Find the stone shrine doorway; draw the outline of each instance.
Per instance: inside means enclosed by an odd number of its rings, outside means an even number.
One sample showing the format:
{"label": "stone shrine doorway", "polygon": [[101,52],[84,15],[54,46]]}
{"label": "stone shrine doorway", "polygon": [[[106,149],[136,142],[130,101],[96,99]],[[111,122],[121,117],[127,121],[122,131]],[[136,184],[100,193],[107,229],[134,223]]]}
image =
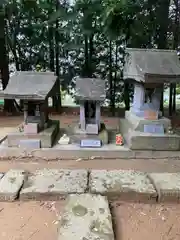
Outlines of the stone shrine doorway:
{"label": "stone shrine doorway", "polygon": [[84,105],[85,113],[85,119],[87,124],[90,123],[95,123],[96,121],[96,102],[94,101],[85,101]]}

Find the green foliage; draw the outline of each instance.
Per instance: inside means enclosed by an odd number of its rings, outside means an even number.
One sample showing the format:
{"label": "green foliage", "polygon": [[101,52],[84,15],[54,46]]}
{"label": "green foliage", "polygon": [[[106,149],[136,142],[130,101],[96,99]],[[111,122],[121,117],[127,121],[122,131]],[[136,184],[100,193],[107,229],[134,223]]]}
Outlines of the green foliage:
{"label": "green foliage", "polygon": [[[73,77],[82,74],[83,70],[87,71],[87,66],[92,72],[94,76],[99,76],[106,80],[107,86],[107,94],[109,99],[113,96],[116,102],[121,102],[123,99],[123,66],[124,62],[125,46],[136,47],[156,47],[156,41],[159,24],[157,18],[157,10],[159,1],[151,0],[75,0],[72,5],[66,1],[44,0],[10,0],[3,3],[3,9],[6,13],[6,27],[8,48],[10,55],[10,62],[15,64],[17,69],[24,70],[33,70],[39,65],[41,70],[50,70],[50,61],[55,63],[55,57],[57,53],[57,49],[59,49],[58,58],[60,63],[55,66],[59,71],[62,86],[61,95],[63,95],[65,90],[72,92],[74,85]],[[174,15],[172,14],[170,25],[174,23]],[[169,35],[172,35],[173,27],[169,29]],[[58,35],[58,44],[55,44],[55,39]],[[169,46],[172,42],[172,36],[169,40]],[[50,59],[50,52],[54,51],[52,55]]]}

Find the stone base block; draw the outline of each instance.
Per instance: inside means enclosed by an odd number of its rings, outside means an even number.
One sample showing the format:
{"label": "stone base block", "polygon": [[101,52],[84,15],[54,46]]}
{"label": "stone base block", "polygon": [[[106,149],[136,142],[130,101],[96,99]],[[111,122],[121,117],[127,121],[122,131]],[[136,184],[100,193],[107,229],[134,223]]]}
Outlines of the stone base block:
{"label": "stone base block", "polygon": [[25,140],[20,140],[19,143],[19,147],[22,148],[26,148],[37,149],[41,147],[41,143],[39,139],[23,139]]}
{"label": "stone base block", "polygon": [[180,173],[149,173],[148,175],[151,181],[154,185],[158,193],[158,201],[161,202],[180,202]]}
{"label": "stone base block", "polygon": [[70,142],[73,143],[81,143],[79,142],[83,139],[86,139],[101,140],[102,144],[108,144],[109,142],[109,135],[108,131],[105,127],[101,129],[99,133],[97,134],[90,134],[90,135],[83,132],[79,133],[77,130],[77,126],[76,128],[75,126],[74,133],[71,137],[71,138]]}
{"label": "stone base block", "polygon": [[0,181],[0,201],[13,201],[17,198],[22,186],[24,182],[26,177],[26,173],[22,170],[14,169],[12,169],[8,171]]}
{"label": "stone base block", "polygon": [[125,119],[121,119],[120,126],[120,132],[122,133],[126,143],[131,150],[140,150],[169,151],[176,151],[180,150],[180,135],[172,134],[174,135],[168,134],[163,134],[165,135],[159,134],[154,134],[146,133],[138,131],[134,131],[131,123],[130,123]]}
{"label": "stone base block", "polygon": [[89,189],[92,194],[97,194],[106,195],[111,200],[123,200],[127,201],[146,202],[155,202],[157,197],[157,193],[153,185],[145,173],[144,173],[131,170],[124,171],[126,170],[113,170],[109,171],[105,170],[93,170],[90,172],[89,185]]}
{"label": "stone base block", "polygon": [[86,133],[89,134],[98,134],[99,129],[98,128],[98,124],[86,124]]}
{"label": "stone base block", "polygon": [[38,123],[27,123],[29,124],[24,124],[24,133],[27,134],[37,134],[39,132],[39,128]]}
{"label": "stone base block", "polygon": [[88,174],[87,170],[79,170],[59,169],[45,169],[41,170],[38,170],[28,176],[27,180],[23,186],[23,187],[20,193],[20,199],[23,200],[33,200],[31,199],[40,200],[57,200],[65,197],[69,194],[73,193],[80,194],[85,192],[87,188],[88,180]]}
{"label": "stone base block", "polygon": [[144,128],[144,125],[153,124],[159,124],[164,126],[164,129],[166,133],[169,130],[167,129],[171,127],[171,120],[167,118],[163,117],[156,120],[153,120],[145,119],[136,115],[132,112],[130,111],[126,111],[125,114],[125,119],[128,120],[128,121],[131,125],[131,127],[133,130],[143,132]]}
{"label": "stone base block", "polygon": [[49,125],[49,127],[36,134],[25,134],[24,132],[20,132],[17,130],[16,132],[10,133],[7,136],[7,140],[9,148],[10,147],[19,147],[20,141],[21,140],[33,139],[37,139],[40,140],[42,149],[43,148],[48,148],[52,147],[52,146],[59,131],[59,121],[55,120],[53,120]]}
{"label": "stone base block", "polygon": [[114,234],[112,224],[112,220],[108,202],[106,197],[98,195],[84,194],[79,195],[70,195],[65,205],[64,211],[60,219],[60,224],[58,232],[58,240],[73,240],[71,239],[78,240],[114,240]]}

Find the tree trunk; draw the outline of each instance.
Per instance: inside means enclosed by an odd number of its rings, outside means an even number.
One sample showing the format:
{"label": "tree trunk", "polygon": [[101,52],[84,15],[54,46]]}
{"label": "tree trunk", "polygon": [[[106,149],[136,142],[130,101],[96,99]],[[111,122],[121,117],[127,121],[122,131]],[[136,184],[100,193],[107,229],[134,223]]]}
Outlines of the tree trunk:
{"label": "tree trunk", "polygon": [[92,76],[94,71],[93,66],[93,55],[94,53],[93,40],[94,35],[92,33],[91,36],[89,38],[89,59],[88,57],[89,65],[89,76],[93,77]]}
{"label": "tree trunk", "polygon": [[89,51],[88,36],[86,35],[84,35],[84,54],[85,60],[82,71],[82,76],[85,77],[91,77],[89,71]]}
{"label": "tree trunk", "polygon": [[111,112],[113,115],[113,111],[115,110],[113,110],[114,106],[113,99],[113,82],[112,69],[113,65],[112,67],[112,42],[110,39],[109,44],[109,92],[110,104]]}
{"label": "tree trunk", "polygon": [[[175,49],[175,51],[178,47],[179,36],[179,32],[180,16],[179,14],[180,6],[179,0],[175,0],[175,4],[176,8],[175,13],[175,25],[174,34],[173,45],[173,49]],[[172,87],[173,87],[173,97],[172,112],[175,113],[176,109],[176,83],[174,83]]]}
{"label": "tree trunk", "polygon": [[[54,31],[53,24],[50,23],[48,27],[49,28],[48,33],[49,49],[49,65],[50,71],[54,72],[55,70],[55,66],[54,62],[55,58],[54,45]],[[52,96],[52,101],[53,109],[56,109],[57,103],[57,98],[56,96]],[[53,13],[53,9],[51,8],[49,11],[49,16]],[[50,0],[49,1],[49,3],[53,5],[52,1]]]}
{"label": "tree trunk", "polygon": [[[159,4],[157,11],[157,20],[159,24],[157,44],[158,45],[158,49],[166,49],[167,47],[167,35],[169,19],[169,10],[170,0],[159,0]],[[163,114],[164,110],[164,87],[162,90],[162,94],[160,108]]]}
{"label": "tree trunk", "polygon": [[[8,59],[6,46],[5,33],[5,19],[4,12],[2,8],[0,8],[0,73],[2,82],[3,90],[5,89],[8,83],[9,79],[9,72]],[[14,105],[14,101],[12,100],[5,100],[4,103],[4,111],[10,112],[14,112],[16,110]]]}
{"label": "tree trunk", "polygon": [[[57,82],[57,94],[56,107],[56,111],[59,112],[61,111],[61,105],[62,107],[61,98],[61,90],[60,92],[61,87],[59,86],[61,86],[60,81],[60,74],[59,70],[60,66],[59,65],[59,54],[60,56],[59,47],[59,20],[57,19],[56,23],[55,40],[55,45],[56,61],[56,74],[58,79]],[[56,11],[58,11],[59,2],[60,1],[56,0]]]}

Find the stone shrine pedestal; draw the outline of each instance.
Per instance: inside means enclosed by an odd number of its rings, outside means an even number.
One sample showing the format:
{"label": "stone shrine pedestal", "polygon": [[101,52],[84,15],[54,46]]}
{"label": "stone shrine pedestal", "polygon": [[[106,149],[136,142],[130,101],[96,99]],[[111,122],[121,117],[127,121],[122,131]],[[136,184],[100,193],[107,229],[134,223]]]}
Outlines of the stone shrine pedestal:
{"label": "stone shrine pedestal", "polygon": [[154,120],[145,119],[144,117],[140,117],[135,114],[131,111],[126,111],[125,115],[125,119],[121,119],[120,122],[120,131],[122,134],[128,147],[133,150],[148,150],[175,151],[180,149],[180,136],[176,134],[169,134],[167,130],[171,128],[171,123],[170,119],[164,117]]}

